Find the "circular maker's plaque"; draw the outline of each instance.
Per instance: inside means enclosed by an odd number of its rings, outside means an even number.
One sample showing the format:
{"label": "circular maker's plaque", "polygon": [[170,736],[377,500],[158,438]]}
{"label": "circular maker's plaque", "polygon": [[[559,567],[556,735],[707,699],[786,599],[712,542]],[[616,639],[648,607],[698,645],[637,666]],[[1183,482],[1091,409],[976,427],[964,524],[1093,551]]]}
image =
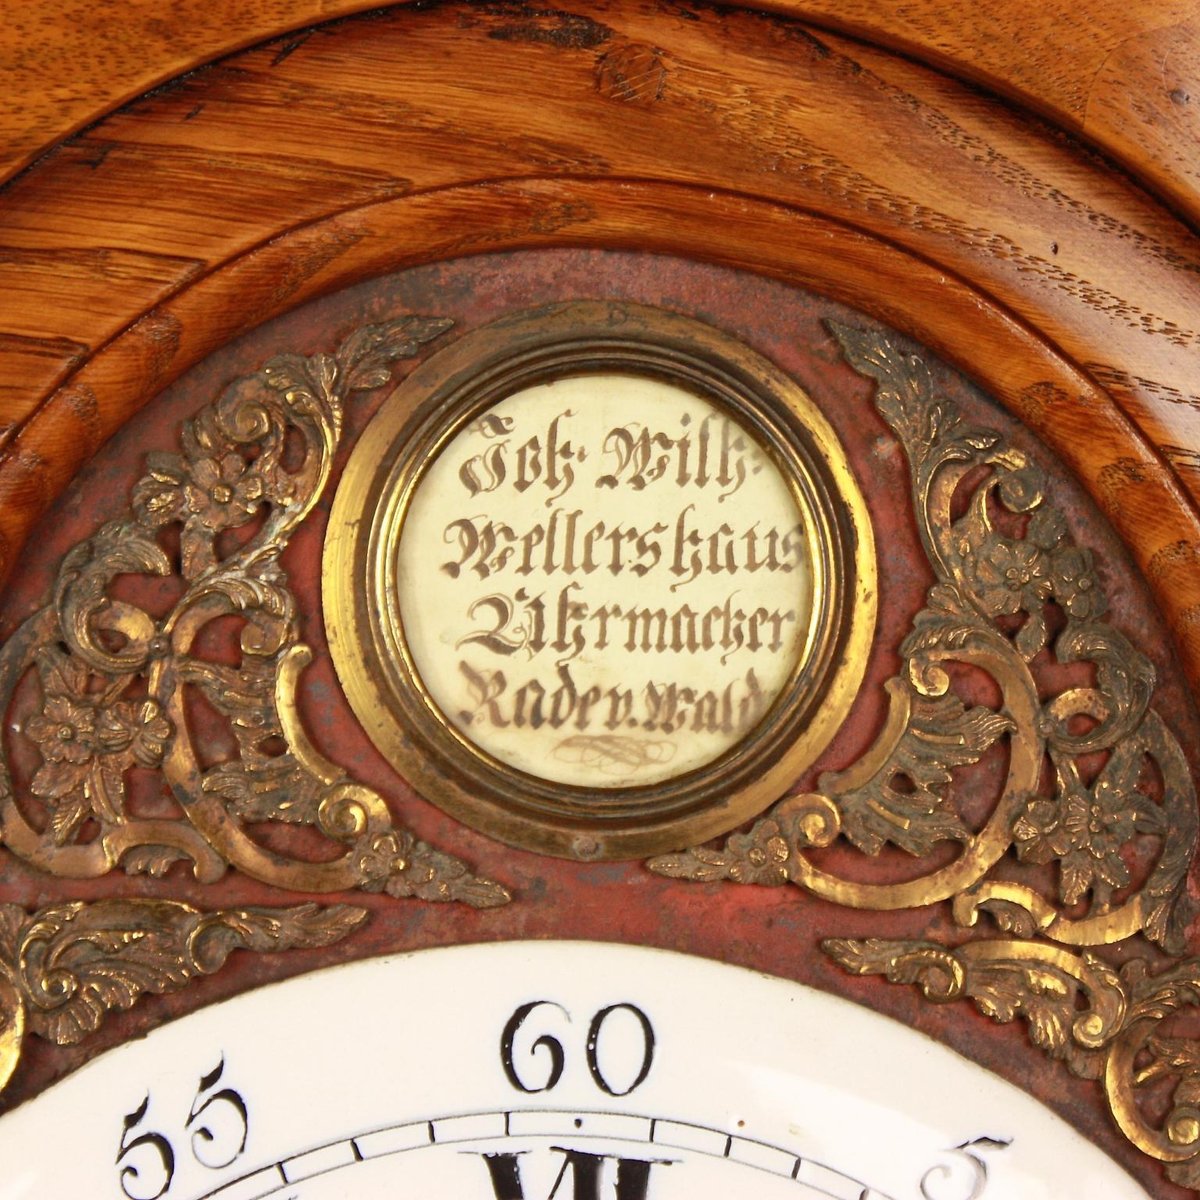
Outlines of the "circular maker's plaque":
{"label": "circular maker's plaque", "polygon": [[845,716],[863,674],[875,609],[873,542],[864,504],[834,433],[799,386],[741,344],[695,321],[636,306],[583,303],[519,314],[465,336],[419,368],[386,401],[355,449],[336,497],[326,548],[325,604],[331,649],[352,706],[377,744],[420,791],[463,819],[508,842],[585,858],[634,856],[675,848],[723,833],[772,802],[819,753]]}

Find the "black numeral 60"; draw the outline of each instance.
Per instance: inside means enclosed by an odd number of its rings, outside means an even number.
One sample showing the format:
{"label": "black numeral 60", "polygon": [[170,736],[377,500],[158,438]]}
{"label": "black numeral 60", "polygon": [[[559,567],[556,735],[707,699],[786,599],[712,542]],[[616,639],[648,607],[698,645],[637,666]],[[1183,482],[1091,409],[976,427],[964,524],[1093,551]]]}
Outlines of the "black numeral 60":
{"label": "black numeral 60", "polygon": [[[600,1009],[590,1020],[584,1045],[586,1062],[592,1078],[598,1087],[610,1096],[626,1096],[646,1081],[653,1062],[655,1041],[653,1026],[645,1013],[633,1003],[621,1002]],[[562,1005],[550,1000],[536,1000],[518,1007],[504,1026],[500,1044],[500,1057],[507,1078],[514,1087],[525,1093],[549,1092],[560,1082],[566,1063],[567,1053],[561,1040],[550,1032],[541,1033],[523,1050],[517,1049],[517,1042],[527,1023],[536,1020],[534,1015],[545,1009],[558,1010],[570,1024],[572,1017]],[[641,1042],[640,1064],[631,1082],[625,1087],[613,1086],[600,1063],[600,1048],[606,1024],[613,1015],[621,1012],[631,1014],[639,1025]],[[523,1062],[530,1059],[534,1065],[532,1078],[528,1065],[518,1070],[518,1058]]]}

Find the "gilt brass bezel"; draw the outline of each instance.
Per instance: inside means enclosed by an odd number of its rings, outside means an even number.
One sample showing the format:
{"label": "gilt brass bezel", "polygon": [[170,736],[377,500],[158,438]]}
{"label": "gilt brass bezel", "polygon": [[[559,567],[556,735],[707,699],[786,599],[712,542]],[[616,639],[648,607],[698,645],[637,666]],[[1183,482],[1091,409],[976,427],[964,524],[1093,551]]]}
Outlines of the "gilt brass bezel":
{"label": "gilt brass bezel", "polygon": [[[419,793],[464,822],[506,843],[574,859],[615,859],[639,857],[705,841],[764,811],[812,764],[844,721],[864,675],[875,624],[877,595],[874,541],[865,503],[837,436],[807,394],[792,380],[743,343],[693,319],[631,303],[575,302],[522,311],[469,333],[423,363],[389,396],[357,442],[337,491],[324,546],[323,597],[329,647],[348,700],[372,741]],[[794,668],[759,725],[716,759],[678,776],[647,785],[592,789],[542,779],[508,765],[478,747],[442,713],[423,684],[406,643],[394,575],[396,553],[409,506],[427,468],[465,425],[515,392],[550,379],[602,372],[645,375],[677,385],[725,412],[755,438],[788,483],[803,518],[812,568],[812,615]]]}

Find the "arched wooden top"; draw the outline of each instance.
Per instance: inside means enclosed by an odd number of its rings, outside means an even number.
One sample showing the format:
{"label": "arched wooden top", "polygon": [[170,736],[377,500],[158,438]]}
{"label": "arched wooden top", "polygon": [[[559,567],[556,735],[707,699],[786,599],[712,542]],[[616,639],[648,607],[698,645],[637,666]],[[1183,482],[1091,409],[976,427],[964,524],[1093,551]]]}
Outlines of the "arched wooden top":
{"label": "arched wooden top", "polygon": [[[1070,0],[1020,0],[967,8],[953,0],[753,0],[722,0],[725,4],[773,11],[902,52],[957,77],[980,84],[1080,135],[1114,158],[1195,224],[1200,224],[1200,18],[1187,0],[1089,0],[1085,16]],[[127,102],[179,75],[261,41],[284,38],[276,52],[285,56],[296,43],[287,37],[312,25],[379,7],[370,0],[266,0],[226,5],[200,0],[176,0],[167,17],[157,0],[127,0],[116,20],[110,10],[82,0],[63,0],[51,7],[26,3],[7,14],[0,41],[0,182],[11,177],[59,142]]]}
{"label": "arched wooden top", "polygon": [[[838,294],[933,343],[1045,434],[1114,517],[1180,638],[1193,683],[1200,679],[1200,650],[1191,648],[1200,583],[1193,583],[1200,479],[1200,398],[1193,369],[1200,332],[1197,238],[1144,192],[1039,124],[898,55],[757,13],[609,0],[551,12],[512,5],[397,7],[321,27],[310,37],[245,51],[129,105],[57,149],[0,190],[0,403],[11,429],[0,459],[4,569],[8,569],[35,519],[109,433],[200,356],[287,306],[401,261],[510,245],[621,244],[743,263]],[[399,224],[390,255],[370,252],[377,218],[389,213],[423,213],[420,233]],[[751,212],[776,213],[753,244]],[[865,263],[854,288],[838,255]],[[992,325],[1014,331],[1000,346],[983,329]],[[802,260],[820,251],[826,264],[814,274]]]}

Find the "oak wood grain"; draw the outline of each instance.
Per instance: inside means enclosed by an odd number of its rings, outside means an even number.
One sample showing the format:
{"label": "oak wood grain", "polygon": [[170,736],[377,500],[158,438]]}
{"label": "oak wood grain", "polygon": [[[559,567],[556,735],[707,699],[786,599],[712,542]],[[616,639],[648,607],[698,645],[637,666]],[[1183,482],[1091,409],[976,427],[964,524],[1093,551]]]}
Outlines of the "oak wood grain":
{"label": "oak wood grain", "polygon": [[[740,9],[610,0],[553,11],[507,4],[394,7],[238,53],[129,104],[50,152],[0,190],[0,574],[13,570],[37,520],[95,450],[184,371],[259,323],[318,297],[403,266],[481,252],[553,246],[622,247],[716,261],[798,283],[858,307],[917,337],[970,375],[1046,441],[1104,509],[1167,618],[1188,684],[1200,696],[1200,423],[1198,245],[1194,231],[1141,187],[1058,132],[950,77],[952,73],[1000,88],[1108,149],[1185,215],[1196,200],[1188,69],[1172,50],[1195,44],[1190,14],[1166,4],[1104,7],[1075,41],[1062,45],[1066,8],[1009,1],[985,12],[944,1],[775,4],[858,35],[878,27],[875,45]],[[299,14],[313,20],[349,7],[249,6],[244,25],[218,30],[221,4],[173,44],[169,35],[191,0],[175,0],[157,42],[122,44],[120,99]],[[52,138],[71,113],[97,114],[82,71],[38,135]],[[948,68],[943,74],[891,52],[897,47]]]}
{"label": "oak wood grain", "polygon": [[[1085,11],[1070,0],[1015,0],[968,7],[954,0],[724,0],[728,4],[770,10],[892,48],[1006,96],[1091,141],[1178,209],[1192,224],[1200,224],[1200,17],[1189,0],[1089,0]],[[118,20],[105,6],[70,0],[49,7],[34,0],[17,0],[0,29],[0,182],[10,177],[54,145],[149,89],[256,42],[282,37],[276,53],[287,56],[304,39],[306,26],[377,7],[368,0],[245,0],[237,4],[195,0],[125,0]]]}
{"label": "oak wood grain", "polygon": [[[674,179],[768,196],[844,219],[976,281],[1102,379],[1159,445],[1188,447],[1199,429],[1194,371],[1198,265],[1195,238],[1141,193],[1014,115],[945,79],[881,52],[744,13],[705,11],[698,21],[645,6],[595,5],[528,19],[519,7],[392,12],[318,31],[282,61],[270,46],[201,72],[113,116],[9,186],[0,197],[0,225],[11,272],[37,272],[48,248],[70,274],[79,321],[65,320],[52,293],[38,306],[25,295],[0,308],[0,327],[33,338],[69,337],[95,349],[197,270],[210,270],[287,228],[337,209],[412,191],[495,177],[562,175]],[[614,98],[605,82],[613,55],[632,46],[658,46],[663,70],[651,108]],[[173,279],[113,270],[114,259],[131,255],[178,262]],[[24,412],[41,402],[31,389]]]}
{"label": "oak wood grain", "polygon": [[876,315],[924,342],[966,372],[1043,437],[1097,499],[1156,593],[1194,688],[1200,683],[1200,521],[1176,479],[1104,390],[998,305],[961,280],[859,231],[779,204],[677,184],[565,180],[486,182],[375,203],[314,221],[253,249],[223,270],[201,276],[101,350],[27,423],[0,466],[0,568],[8,570],[39,509],[62,490],[93,450],[164,386],[243,330],[314,298],[409,265],[489,251],[570,245],[624,247],[710,259],[810,287]]}
{"label": "oak wood grain", "polygon": [[[579,242],[669,248],[793,277],[805,255],[801,225],[765,239],[753,256],[727,212],[766,201],[795,220],[810,213],[944,281],[957,281],[1027,340],[987,359],[987,340],[968,328],[955,338],[941,333],[935,294],[913,290],[902,270],[860,278],[852,301],[928,338],[1020,412],[1021,395],[1039,395],[1023,364],[1036,343],[1074,380],[1038,423],[1121,527],[1139,563],[1158,580],[1160,598],[1200,680],[1191,634],[1198,597],[1177,547],[1197,544],[1195,500],[1200,494],[1200,390],[1193,367],[1200,327],[1199,257],[1195,235],[1137,187],[1042,126],[950,79],[892,54],[765,14],[610,0],[553,11],[506,3],[393,9],[319,28],[286,47],[262,46],[196,72],[104,119],[0,190],[0,319],[4,422],[15,430],[0,458],[4,562],[10,565],[32,522],[100,442],[192,361],[279,310],[383,268],[370,252],[377,215],[405,199],[432,214],[477,186],[561,187],[560,201],[521,220],[492,205],[478,205],[458,217],[451,237],[428,227],[404,236],[406,262],[491,247]],[[625,205],[638,186],[709,195],[710,216],[686,225],[668,203]],[[841,295],[840,265],[828,263],[812,284]],[[1094,414],[1104,410],[1112,436],[1098,434]]]}
{"label": "oak wood grain", "polygon": [[241,0],[237,3],[213,3],[202,0],[124,0],[117,13],[111,5],[75,0],[46,4],[38,0],[12,0],[0,30],[0,181],[10,177],[57,143],[131,99],[203,63],[285,32],[371,7],[362,0]]}
{"label": "oak wood grain", "polygon": [[1200,12],[1191,0],[1132,0],[1128,4],[1101,0],[1005,0],[1001,3],[963,5],[955,0],[920,0],[916,3],[879,0],[781,0],[766,5],[903,52],[958,77],[981,84],[1085,138],[1176,208],[1195,227],[1200,227],[1200,91]]}

